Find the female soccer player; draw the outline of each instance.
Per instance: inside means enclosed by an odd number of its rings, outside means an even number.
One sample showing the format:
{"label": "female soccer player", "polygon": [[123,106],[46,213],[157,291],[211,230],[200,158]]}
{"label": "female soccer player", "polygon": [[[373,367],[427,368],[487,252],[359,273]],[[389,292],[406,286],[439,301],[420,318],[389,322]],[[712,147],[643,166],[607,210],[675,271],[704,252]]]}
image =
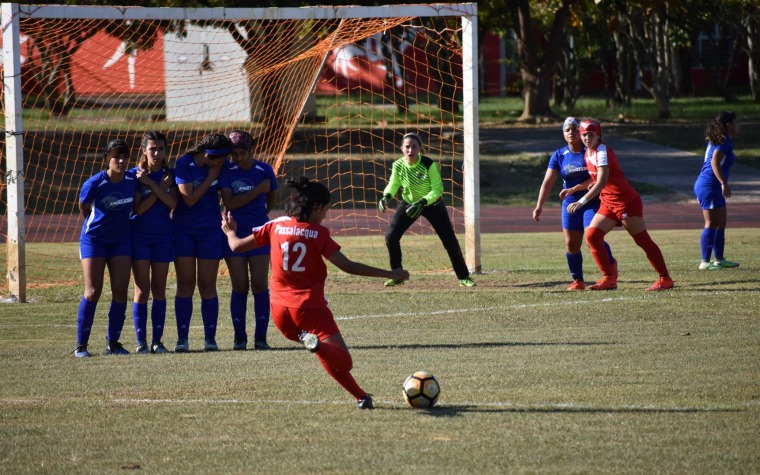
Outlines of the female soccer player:
{"label": "female soccer player", "polygon": [[[738,267],[740,263],[730,261],[724,258],[725,232],[727,217],[727,208],[726,199],[731,197],[732,193],[729,183],[730,168],[736,163],[731,138],[739,133],[740,127],[736,113],[729,111],[722,111],[716,118],[707,125],[705,132],[707,143],[703,167],[694,185],[694,191],[703,213],[705,224],[701,237],[702,259],[698,270],[711,270]],[[709,260],[714,253],[715,258],[713,262]]]}
{"label": "female soccer player", "polygon": [[[389,255],[391,268],[402,268],[402,254],[400,242],[403,235],[421,214],[427,219],[444,245],[461,286],[472,287],[477,285],[471,278],[445,205],[442,199],[443,185],[437,163],[427,156],[422,155],[422,142],[415,133],[408,133],[403,136],[401,148],[405,156],[393,162],[391,176],[378,206],[379,210],[384,213],[389,206],[390,199],[395,196],[399,188],[403,188],[401,200],[385,234],[385,240]],[[385,287],[403,284],[403,279],[390,279],[384,282]]]}
{"label": "female soccer player", "polygon": [[179,158],[176,163],[175,178],[179,194],[179,200],[173,216],[175,233],[175,268],[177,276],[177,290],[175,298],[175,310],[178,333],[178,339],[174,349],[176,353],[189,351],[188,335],[193,309],[192,300],[196,283],[201,297],[201,313],[204,330],[204,351],[217,351],[216,334],[219,306],[216,286],[219,263],[223,255],[224,236],[219,227],[219,177],[226,158],[231,153],[231,144],[224,134],[210,134],[201,139],[194,149]]}
{"label": "female soccer player", "polygon": [[80,211],[85,220],[80,237],[80,255],[85,281],[84,295],[80,301],[77,320],[77,343],[74,353],[76,357],[89,357],[88,343],[98,302],[103,288],[105,268],[108,268],[112,295],[108,318],[105,354],[126,355],[130,353],[119,342],[125,319],[130,276],[131,252],[130,217],[133,205],[139,197],[135,175],[127,170],[130,152],[129,146],[120,138],[107,143],[104,155],[108,168],[89,178],[82,187],[80,194]]}
{"label": "female soccer player", "polygon": [[[166,312],[166,288],[169,265],[174,259],[174,231],[170,213],[177,205],[177,191],[166,160],[167,138],[162,132],[146,132],[143,136],[140,148],[141,155],[138,166],[132,170],[140,183],[139,187],[141,198],[132,215],[132,266],[135,290],[132,310],[137,342],[136,353],[140,354],[168,352],[161,340],[163,335]],[[151,312],[152,342],[148,347],[146,331],[148,315],[147,302],[152,292]]]}
{"label": "female soccer player", "polygon": [[253,229],[251,234],[243,238],[236,236],[237,225],[231,212],[222,215],[222,229],[226,235],[230,248],[235,252],[244,252],[259,246],[271,246],[272,271],[271,284],[272,316],[276,326],[287,339],[299,342],[316,355],[329,375],[356,398],[358,409],[373,409],[373,403],[370,395],[360,388],[351,374],[352,358],[325,299],[324,288],[327,272],[323,257],[345,272],[357,275],[404,280],[409,278],[409,273],[399,268],[389,271],[351,261],[340,252],[340,246],[331,238],[329,230],[321,225],[330,207],[331,198],[329,190],[321,184],[302,177],[297,180],[288,180],[286,186],[297,189],[297,194],[288,201],[285,208],[288,215],[274,220]]}
{"label": "female soccer player", "polygon": [[568,213],[573,214],[595,197],[600,196],[601,204],[587,229],[586,240],[597,265],[602,272],[603,278],[589,288],[593,290],[611,290],[617,288],[617,274],[604,247],[604,236],[617,225],[621,223],[633,238],[636,244],[644,250],[652,266],[659,275],[658,281],[644,290],[655,291],[671,289],[675,285],[669,274],[662,253],[647,232],[643,217],[643,204],[639,195],[626,179],[623,174],[613,150],[603,143],[600,123],[592,120],[583,120],[580,124],[580,131],[582,139],[587,148],[585,156],[585,160],[588,171],[594,183],[581,198],[567,206]]}
{"label": "female soccer player", "polygon": [[[569,291],[586,289],[583,273],[583,259],[581,248],[584,232],[584,228],[588,227],[600,205],[598,196],[591,200],[576,213],[572,214],[567,212],[567,206],[575,202],[584,195],[591,183],[591,179],[584,160],[585,148],[581,140],[579,130],[579,122],[573,117],[567,117],[563,123],[562,129],[567,146],[557,149],[551,156],[540,190],[533,216],[534,221],[539,221],[544,205],[559,175],[563,179],[563,188],[559,194],[562,204],[562,224],[566,247],[566,257],[573,283],[566,289]],[[603,243],[613,267],[613,274],[616,267],[616,262],[607,243]]]}
{"label": "female soccer player", "polygon": [[[249,133],[242,131],[234,131],[228,136],[232,145],[231,160],[220,176],[221,195],[226,209],[230,211],[238,225],[238,237],[245,237],[251,234],[253,228],[262,225],[268,221],[268,210],[273,208],[275,202],[276,178],[272,167],[253,158],[253,139]],[[255,350],[266,350],[270,349],[266,339],[270,315],[270,299],[268,285],[269,255],[270,251],[269,246],[261,246],[243,253],[232,252],[225,241],[224,257],[229,271],[232,287],[230,310],[234,332],[233,350],[246,350],[248,342],[246,328],[247,301],[249,288],[253,293],[255,318],[254,345]]]}

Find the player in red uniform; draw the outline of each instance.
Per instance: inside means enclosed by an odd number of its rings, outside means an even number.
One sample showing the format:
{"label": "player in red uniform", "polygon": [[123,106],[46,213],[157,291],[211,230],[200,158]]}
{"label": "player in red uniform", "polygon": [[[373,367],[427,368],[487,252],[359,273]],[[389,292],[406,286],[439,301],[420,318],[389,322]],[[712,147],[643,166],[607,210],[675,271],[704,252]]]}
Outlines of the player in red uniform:
{"label": "player in red uniform", "polygon": [[302,177],[297,180],[288,180],[286,185],[299,191],[286,205],[287,216],[276,219],[253,229],[253,234],[240,239],[236,234],[237,225],[230,212],[222,215],[222,229],[226,235],[231,249],[235,252],[244,252],[259,246],[271,245],[271,273],[270,283],[272,316],[274,323],[286,338],[299,342],[316,355],[329,375],[354,396],[360,409],[373,409],[372,397],[360,388],[351,374],[352,364],[351,356],[326,301],[324,289],[327,271],[323,257],[345,272],[357,275],[407,280],[410,273],[400,268],[390,271],[351,261],[340,252],[340,246],[331,238],[329,230],[321,225],[330,207],[331,198],[329,190],[321,184]]}
{"label": "player in red uniform", "polygon": [[655,291],[671,289],[675,285],[669,274],[661,251],[648,234],[643,218],[643,204],[639,195],[626,179],[622,172],[614,152],[602,142],[600,123],[592,120],[583,120],[580,125],[581,137],[587,148],[585,161],[593,183],[585,195],[576,202],[568,205],[567,210],[570,215],[599,194],[601,201],[601,206],[592,220],[587,230],[586,239],[593,257],[603,274],[603,278],[589,288],[593,290],[611,290],[617,288],[617,273],[610,261],[604,245],[604,236],[617,225],[622,224],[633,238],[636,244],[644,250],[651,265],[659,275],[658,281],[644,290]]}

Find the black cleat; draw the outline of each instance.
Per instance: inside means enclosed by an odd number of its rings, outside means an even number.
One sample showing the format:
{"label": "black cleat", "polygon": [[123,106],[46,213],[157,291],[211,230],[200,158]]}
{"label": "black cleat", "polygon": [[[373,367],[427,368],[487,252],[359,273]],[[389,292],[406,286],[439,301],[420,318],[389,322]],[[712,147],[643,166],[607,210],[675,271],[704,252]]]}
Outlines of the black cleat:
{"label": "black cleat", "polygon": [[374,407],[372,399],[370,394],[364,394],[366,395],[362,397],[357,401],[357,405],[358,409],[374,409]]}

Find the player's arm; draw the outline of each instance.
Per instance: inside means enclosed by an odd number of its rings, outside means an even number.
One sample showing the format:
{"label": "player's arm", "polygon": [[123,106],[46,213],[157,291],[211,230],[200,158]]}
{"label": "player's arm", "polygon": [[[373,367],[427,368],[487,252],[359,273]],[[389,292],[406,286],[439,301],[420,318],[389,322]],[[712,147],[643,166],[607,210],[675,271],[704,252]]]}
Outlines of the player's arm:
{"label": "player's arm", "polygon": [[237,224],[234,220],[230,211],[225,212],[227,213],[222,213],[222,219],[221,226],[223,231],[227,238],[228,243],[232,251],[237,253],[244,252],[254,249],[259,246],[258,245],[253,235],[250,235],[240,239],[236,234]]}
{"label": "player's arm", "polygon": [[371,277],[379,277],[389,279],[409,280],[409,273],[401,268],[390,270],[381,269],[350,260],[338,250],[333,253],[328,259],[330,262],[343,271],[350,274]]}
{"label": "player's arm", "polygon": [[550,168],[547,168],[543,181],[540,188],[538,197],[535,208],[533,212],[533,221],[539,221],[543,206],[556,182],[556,179],[559,174],[558,170]]}
{"label": "player's arm", "polygon": [[561,190],[559,197],[564,200],[565,197],[575,194],[577,192],[589,189],[593,184],[593,180],[590,178],[572,187]]}
{"label": "player's arm", "polygon": [[727,180],[724,174],[722,169],[721,164],[725,157],[725,153],[719,149],[715,149],[712,156],[711,161],[711,167],[722,188],[722,194],[725,198],[729,198],[731,195],[731,190]]}
{"label": "player's arm", "polygon": [[91,213],[92,205],[91,203],[80,202],[79,205],[81,215],[85,218]]}
{"label": "player's arm", "polygon": [[191,207],[199,201],[207,192],[215,180],[217,180],[220,174],[223,163],[220,159],[211,163],[208,167],[208,175],[198,187],[195,187],[192,182],[178,184],[179,194],[188,207]]}
{"label": "player's arm", "polygon": [[271,211],[274,207],[276,202],[276,192],[273,190],[271,190],[266,193],[266,197],[267,211]]}
{"label": "player's arm", "polygon": [[599,195],[606,185],[609,177],[609,165],[600,165],[597,169],[596,181],[582,198],[575,202],[567,206],[567,212],[571,214]]}
{"label": "player's arm", "polygon": [[428,205],[434,203],[443,195],[443,184],[439,168],[437,163],[433,162],[428,171],[428,175],[430,182],[431,190],[423,197]]}
{"label": "player's arm", "polygon": [[231,188],[222,188],[222,198],[225,206],[228,210],[232,210],[240,208],[246,205],[262,193],[268,193],[270,189],[270,181],[266,178],[249,191],[236,195],[233,194]]}

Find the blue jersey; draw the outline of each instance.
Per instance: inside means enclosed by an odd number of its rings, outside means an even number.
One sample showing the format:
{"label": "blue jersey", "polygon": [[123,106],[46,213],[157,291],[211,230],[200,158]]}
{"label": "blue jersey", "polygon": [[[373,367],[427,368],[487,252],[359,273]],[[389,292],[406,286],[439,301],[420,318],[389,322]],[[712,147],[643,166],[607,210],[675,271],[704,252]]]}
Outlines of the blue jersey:
{"label": "blue jersey", "polygon": [[[212,182],[204,196],[190,208],[180,196],[174,214],[174,223],[177,228],[192,231],[206,230],[211,229],[215,230],[220,229],[221,214],[219,204],[219,179]],[[208,168],[196,164],[192,154],[186,154],[177,159],[175,170],[175,180],[177,184],[193,183],[194,188],[198,188],[208,175]]]}
{"label": "blue jersey", "polygon": [[[173,226],[171,216],[171,209],[159,199],[154,204],[141,215],[131,214],[132,236],[142,242],[151,243],[173,239]],[[153,191],[147,186],[137,181],[137,188],[143,201],[152,195]],[[158,171],[149,173],[148,177],[158,184],[163,179],[167,172],[163,169]],[[136,174],[140,167],[136,167],[129,171]]]}
{"label": "blue jersey", "polygon": [[[568,145],[555,151],[552,155],[547,168],[559,171],[563,181],[563,188],[571,188],[589,179],[590,178],[585,161],[584,157],[586,149],[584,146],[580,152],[576,153],[571,151]],[[585,195],[587,190],[581,190],[571,195],[566,197],[564,202],[565,206],[576,201]]]}
{"label": "blue jersey", "polygon": [[697,181],[701,181],[703,185],[720,187],[720,184],[712,168],[712,158],[715,151],[720,150],[725,154],[720,164],[725,179],[728,180],[730,169],[735,164],[735,155],[730,137],[726,137],[723,144],[714,144],[709,141],[706,150],[703,165]]}
{"label": "blue jersey", "polygon": [[[246,170],[233,162],[228,162],[220,175],[220,187],[230,189],[234,197],[245,193],[253,189],[264,180],[270,180],[270,191],[277,190],[276,178],[272,167],[265,163],[254,160],[250,169]],[[267,212],[266,193],[261,193],[246,204],[232,211],[233,218],[237,221],[240,230],[246,230],[246,236],[250,234],[253,227],[261,225],[268,221]]]}
{"label": "blue jersey", "polygon": [[130,238],[130,216],[134,199],[134,194],[137,188],[137,181],[135,176],[131,171],[127,171],[123,179],[117,183],[112,182],[105,171],[101,171],[86,181],[81,190],[79,198],[81,203],[91,204],[91,213],[86,217],[81,234],[101,244],[114,244]]}

